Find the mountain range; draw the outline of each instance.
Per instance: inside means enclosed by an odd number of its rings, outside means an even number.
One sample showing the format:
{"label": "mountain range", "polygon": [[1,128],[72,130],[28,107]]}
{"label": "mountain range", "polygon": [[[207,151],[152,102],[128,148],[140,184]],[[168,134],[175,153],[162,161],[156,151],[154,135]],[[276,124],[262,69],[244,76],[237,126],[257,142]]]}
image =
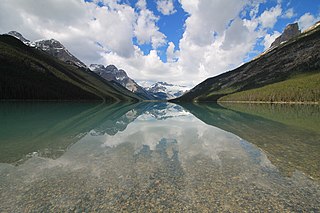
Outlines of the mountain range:
{"label": "mountain range", "polygon": [[[127,74],[123,69],[119,69],[114,65],[110,65],[106,66],[99,64],[91,64],[89,67],[93,72],[99,75],[106,80],[111,82],[120,84],[122,86],[138,96],[142,99],[149,100],[166,100],[179,97],[185,92],[183,85],[179,91],[178,86],[173,85],[165,82],[159,82],[155,84],[150,87],[144,88],[127,75]],[[12,36],[18,39],[28,46],[41,50],[58,59],[69,64],[74,65],[80,68],[88,68],[85,64],[69,52],[65,46],[55,39],[41,40],[31,42],[31,41],[23,37],[23,35],[15,31],[11,31],[6,34]]]}
{"label": "mountain range", "polygon": [[159,82],[155,83],[148,87],[143,87],[141,86],[128,76],[126,72],[122,69],[118,69],[116,66],[112,65],[105,66],[100,64],[92,64],[89,66],[92,71],[96,73],[105,79],[109,81],[114,81],[120,84],[127,89],[132,92],[136,94],[142,98],[148,100],[167,100],[177,98],[184,94],[187,89],[185,86],[174,85],[166,82]]}
{"label": "mountain range", "polygon": [[54,39],[45,40],[47,39],[35,41],[32,42],[27,39],[23,37],[23,35],[18,32],[14,31],[11,31],[6,34],[10,35],[18,39],[28,46],[33,47],[34,47],[47,53],[65,62],[76,65],[77,66],[86,68],[86,65],[69,52],[60,42]]}
{"label": "mountain range", "polygon": [[187,91],[187,87],[185,86],[176,85],[167,83],[168,82],[159,82],[152,84],[150,87],[146,87],[145,89],[154,96],[157,98],[155,99],[164,100],[168,100],[180,97],[181,96]]}
{"label": "mountain range", "polygon": [[93,64],[88,67],[73,55],[56,39],[32,41],[25,38],[18,32],[12,31],[4,35],[0,35],[0,71],[1,76],[0,85],[0,99],[74,100],[134,101],[147,100],[170,100],[176,102],[196,101],[243,102],[318,102],[320,98],[320,56],[319,52],[320,46],[320,21],[313,26],[301,33],[297,23],[289,24],[281,35],[277,38],[268,49],[252,60],[235,69],[208,79],[188,91],[185,86],[174,85],[166,82],[158,82],[148,87],[143,87],[127,75],[125,71],[113,65],[106,66],[98,64]]}
{"label": "mountain range", "polygon": [[[89,68],[94,73],[100,76],[111,84],[116,87],[123,87],[130,91],[129,93],[133,93],[141,100],[166,100],[172,98],[176,98],[182,95],[182,91],[173,91],[169,89],[165,89],[165,85],[170,87],[173,85],[166,83],[160,82],[154,85],[150,88],[144,88],[130,78],[124,70],[120,69],[113,65],[106,66],[99,64],[92,64],[88,67],[81,61],[69,52],[67,48],[57,40],[53,39],[33,41],[33,42],[23,37],[23,35],[15,31],[11,31],[6,34],[14,37],[18,39],[26,45],[34,49],[47,53],[47,57],[49,55],[77,68],[83,69],[89,72]],[[159,86],[161,83],[161,89]],[[126,90],[125,93],[128,93]],[[168,91],[168,94],[165,92]]]}
{"label": "mountain range", "polygon": [[109,82],[85,67],[81,66],[75,62],[65,61],[59,59],[60,55],[53,57],[53,51],[47,52],[32,45],[24,45],[29,42],[25,39],[23,43],[17,36],[6,35],[0,35],[0,99],[9,100],[15,99],[22,100],[90,100],[117,101],[138,101],[142,98],[127,90],[120,85],[114,82]]}
{"label": "mountain range", "polygon": [[136,94],[142,98],[148,100],[152,100],[156,99],[151,93],[147,92],[144,88],[137,84],[134,80],[130,78],[124,70],[120,69],[119,70],[116,66],[112,65],[105,66],[100,64],[90,64],[90,69],[97,74],[108,81],[113,81],[118,83],[130,91]]}

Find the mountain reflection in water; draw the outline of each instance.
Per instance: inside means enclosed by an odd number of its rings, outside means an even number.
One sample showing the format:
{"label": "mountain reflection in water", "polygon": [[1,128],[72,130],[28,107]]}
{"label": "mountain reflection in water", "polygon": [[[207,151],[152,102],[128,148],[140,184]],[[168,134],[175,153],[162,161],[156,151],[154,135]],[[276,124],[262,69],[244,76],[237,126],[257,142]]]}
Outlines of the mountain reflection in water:
{"label": "mountain reflection in water", "polygon": [[[298,211],[315,212],[320,210],[319,161],[320,132],[317,125],[319,121],[319,106],[277,109],[270,112],[268,107],[257,105],[250,105],[250,111],[247,106],[237,105],[220,106],[213,104],[196,105],[188,104],[181,106],[169,103],[103,104],[87,103],[0,103],[0,110],[0,186],[1,212],[48,211],[116,212],[123,211],[187,211],[191,212],[216,211],[281,211]],[[295,124],[297,121],[306,125]]]}

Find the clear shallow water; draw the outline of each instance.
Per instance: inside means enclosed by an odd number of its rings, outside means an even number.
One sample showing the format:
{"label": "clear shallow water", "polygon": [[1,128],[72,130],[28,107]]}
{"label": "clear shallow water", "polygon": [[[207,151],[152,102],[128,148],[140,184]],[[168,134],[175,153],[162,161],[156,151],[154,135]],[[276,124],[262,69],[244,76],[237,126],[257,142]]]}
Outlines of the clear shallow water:
{"label": "clear shallow water", "polygon": [[121,104],[105,105],[82,103],[0,103],[0,212],[39,212],[44,211],[83,212],[156,212],[160,211],[209,212],[219,211],[226,212],[256,211],[271,212],[299,211],[320,212],[320,161],[320,117],[319,106],[249,105],[228,105],[224,107],[212,104],[206,105],[178,105],[162,103]]}

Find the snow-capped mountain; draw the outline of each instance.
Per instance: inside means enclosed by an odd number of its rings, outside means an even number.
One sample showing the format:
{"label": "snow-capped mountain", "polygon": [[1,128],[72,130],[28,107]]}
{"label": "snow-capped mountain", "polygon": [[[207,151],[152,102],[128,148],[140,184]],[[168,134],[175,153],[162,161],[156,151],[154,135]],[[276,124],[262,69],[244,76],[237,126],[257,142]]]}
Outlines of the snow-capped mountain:
{"label": "snow-capped mountain", "polygon": [[124,70],[120,69],[113,65],[109,65],[105,67],[104,65],[98,64],[91,64],[90,67],[91,70],[99,75],[105,79],[109,81],[114,81],[118,83],[130,91],[146,99],[152,100],[156,98],[154,97],[142,87],[136,83],[133,79],[130,78]]}
{"label": "snow-capped mountain", "polygon": [[23,35],[16,31],[11,31],[6,34],[9,35],[10,35],[18,39],[24,43],[24,44],[29,45],[30,45],[31,42],[27,39],[22,36]]}
{"label": "snow-capped mountain", "polygon": [[35,41],[35,47],[40,49],[57,58],[65,62],[74,64],[75,65],[79,67],[83,67],[86,68],[86,65],[69,52],[60,42],[54,39],[49,39],[51,40],[43,40]]}
{"label": "snow-capped mountain", "polygon": [[158,82],[148,87],[145,88],[145,89],[158,99],[163,100],[167,100],[176,98],[181,96],[189,89],[185,86],[182,86],[178,85],[170,84],[166,82]]}
{"label": "snow-capped mountain", "polygon": [[22,36],[23,35],[18,32],[14,31],[11,31],[7,33],[7,34],[15,37],[21,41],[25,44],[31,47],[34,47],[40,49],[53,56],[65,62],[76,65],[76,66],[86,68],[86,65],[69,52],[60,42],[54,39],[46,40],[30,41]]}

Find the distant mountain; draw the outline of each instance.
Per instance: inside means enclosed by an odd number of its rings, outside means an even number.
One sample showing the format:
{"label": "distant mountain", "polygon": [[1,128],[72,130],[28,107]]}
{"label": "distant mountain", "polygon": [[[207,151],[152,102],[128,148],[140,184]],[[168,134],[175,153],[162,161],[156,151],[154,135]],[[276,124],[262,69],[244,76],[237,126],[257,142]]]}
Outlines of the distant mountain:
{"label": "distant mountain", "polygon": [[31,41],[30,43],[30,40],[27,39],[22,36],[23,35],[16,31],[11,31],[6,34],[14,37],[18,39],[24,43],[24,44],[29,45],[30,45]]}
{"label": "distant mountain", "polygon": [[86,68],[86,65],[69,52],[60,42],[54,39],[49,39],[51,40],[45,40],[35,41],[35,47],[40,49],[57,58],[63,61],[68,63],[73,64],[79,67],[83,67]]}
{"label": "distant mountain", "polygon": [[144,89],[144,88],[137,84],[134,80],[130,78],[124,70],[120,69],[113,65],[109,65],[105,67],[104,65],[98,64],[90,64],[90,69],[97,74],[108,81],[113,81],[118,83],[130,91],[136,94],[144,99],[153,100],[155,99],[155,97]]}
{"label": "distant mountain", "polygon": [[294,24],[289,24],[285,29],[283,33],[278,37],[275,40],[271,45],[271,49],[273,47],[279,46],[282,43],[287,41],[301,34],[301,32],[299,28],[298,23],[292,23]]}
{"label": "distant mountain", "polygon": [[27,100],[102,100],[110,102],[123,100],[130,101],[136,101],[141,100],[141,98],[114,82],[109,82],[92,72],[87,68],[70,65],[38,49],[27,46],[19,40],[12,36],[8,35],[0,35],[0,99],[13,100],[11,99]]}
{"label": "distant mountain", "polygon": [[49,54],[63,61],[76,66],[86,68],[86,65],[69,52],[60,42],[54,39],[46,40],[41,40],[32,42],[25,38],[18,32],[14,31],[10,31],[10,32],[6,34],[9,35],[13,36],[21,41],[25,44],[31,47],[34,47],[44,51]]}
{"label": "distant mountain", "polygon": [[[303,75],[307,75],[320,72],[320,23],[317,24],[301,34],[272,48],[253,60],[233,70],[208,79],[196,86],[187,93],[174,101],[195,101],[199,102],[204,101],[218,101],[222,97],[222,101],[265,101],[269,102],[294,101],[306,101],[317,102],[320,98],[320,84],[315,82],[319,78],[314,78],[310,77],[275,85],[272,84],[286,81]],[[301,94],[300,85],[295,85],[299,82],[303,82],[307,84],[303,89],[304,93],[309,93],[313,95],[307,95]],[[237,95],[242,91],[247,91],[246,95]],[[273,85],[272,87],[263,87],[268,85]],[[251,89],[261,88],[261,90],[253,90]],[[281,92],[280,96],[275,90]],[[286,88],[290,85],[290,89]]]}
{"label": "distant mountain", "polygon": [[158,99],[163,100],[167,100],[177,98],[181,96],[187,91],[187,87],[185,86],[176,85],[167,83],[168,82],[158,82],[148,87],[146,87],[146,90],[152,94]]}

